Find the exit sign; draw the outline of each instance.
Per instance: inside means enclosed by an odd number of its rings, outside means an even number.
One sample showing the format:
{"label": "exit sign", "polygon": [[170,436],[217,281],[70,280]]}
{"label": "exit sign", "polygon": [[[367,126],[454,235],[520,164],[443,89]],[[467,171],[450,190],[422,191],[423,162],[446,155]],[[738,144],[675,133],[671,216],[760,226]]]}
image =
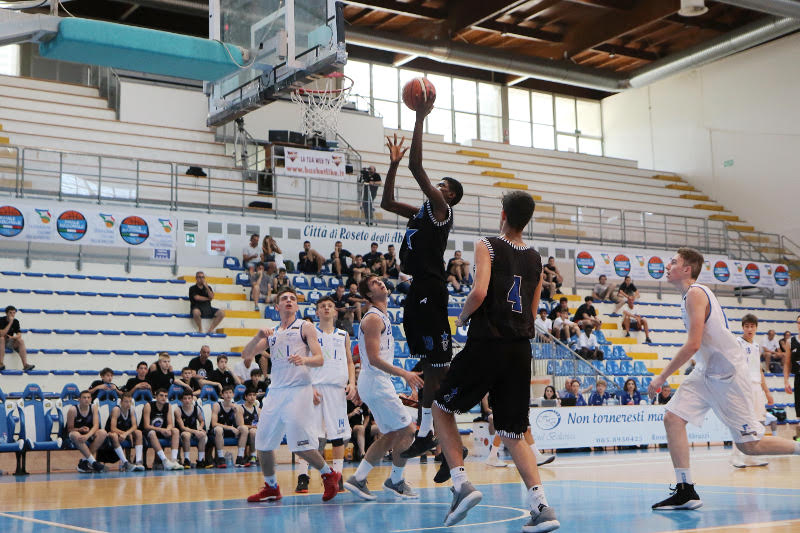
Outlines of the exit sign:
{"label": "exit sign", "polygon": [[734,160],[732,159],[728,159],[730,160],[725,160],[723,163],[723,167],[732,167],[734,164]]}

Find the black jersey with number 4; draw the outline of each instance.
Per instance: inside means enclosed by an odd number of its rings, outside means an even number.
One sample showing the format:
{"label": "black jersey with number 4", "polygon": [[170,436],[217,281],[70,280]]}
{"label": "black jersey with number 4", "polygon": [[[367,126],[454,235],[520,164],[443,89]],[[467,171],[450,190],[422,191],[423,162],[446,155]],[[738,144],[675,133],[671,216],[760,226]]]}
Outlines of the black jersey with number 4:
{"label": "black jersey with number 4", "polygon": [[448,215],[445,221],[440,222],[435,219],[432,206],[430,200],[426,200],[422,205],[416,215],[409,220],[400,251],[400,257],[402,271],[417,280],[424,278],[433,278],[446,282],[446,277],[443,259],[450,231],[453,225],[453,215],[452,210],[448,205]]}
{"label": "black jersey with number 4", "polygon": [[541,255],[531,247],[520,247],[501,237],[481,238],[482,243],[488,248],[491,260],[491,275],[486,296],[482,304],[473,314],[468,332],[468,338],[477,339],[494,339],[511,340],[534,337],[535,332],[534,322],[535,318],[532,308],[535,291],[540,281],[542,270]]}

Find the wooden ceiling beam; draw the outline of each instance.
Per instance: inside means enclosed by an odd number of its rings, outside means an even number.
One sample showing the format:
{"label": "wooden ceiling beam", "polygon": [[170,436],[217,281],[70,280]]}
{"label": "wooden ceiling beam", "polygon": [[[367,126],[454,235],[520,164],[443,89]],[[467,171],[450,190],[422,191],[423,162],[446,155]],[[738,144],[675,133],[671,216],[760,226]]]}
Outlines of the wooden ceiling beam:
{"label": "wooden ceiling beam", "polygon": [[443,9],[432,8],[417,4],[412,4],[390,0],[371,0],[367,1],[351,0],[342,0],[345,4],[389,13],[423,19],[434,20],[440,20],[447,17],[447,12]]}
{"label": "wooden ceiling beam", "polygon": [[449,12],[447,18],[447,25],[452,35],[456,35],[463,31],[483,22],[490,21],[527,2],[529,0],[503,0],[499,2],[495,2],[483,0],[464,0],[449,3]]}

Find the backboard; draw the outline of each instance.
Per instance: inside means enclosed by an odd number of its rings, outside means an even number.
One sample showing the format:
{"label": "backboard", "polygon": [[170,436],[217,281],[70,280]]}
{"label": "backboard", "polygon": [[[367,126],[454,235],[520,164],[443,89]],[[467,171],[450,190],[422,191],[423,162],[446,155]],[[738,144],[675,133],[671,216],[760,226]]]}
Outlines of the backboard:
{"label": "backboard", "polygon": [[288,96],[293,87],[302,86],[318,77],[340,69],[346,61],[344,37],[344,21],[340,4],[333,0],[210,0],[209,38],[236,45],[250,52],[248,58],[237,72],[225,78],[206,84],[205,89],[209,99],[208,126],[224,124],[272,101],[281,94]]}

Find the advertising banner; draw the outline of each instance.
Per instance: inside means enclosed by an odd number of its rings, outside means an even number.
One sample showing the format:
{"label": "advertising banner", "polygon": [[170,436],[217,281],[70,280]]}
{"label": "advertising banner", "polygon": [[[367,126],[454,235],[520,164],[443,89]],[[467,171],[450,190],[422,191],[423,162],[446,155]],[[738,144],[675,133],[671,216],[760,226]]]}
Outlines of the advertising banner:
{"label": "advertising banner", "polygon": [[[540,449],[549,449],[606,446],[618,446],[666,443],[666,433],[663,423],[665,406],[655,405],[635,406],[560,407],[554,408],[532,408],[529,412],[530,427],[535,441]],[[732,440],[731,431],[709,410],[702,425],[698,427],[691,424],[687,424],[687,432],[690,442],[716,442]]]}
{"label": "advertising banner", "polygon": [[73,203],[69,204],[52,200],[35,201],[14,199],[6,203],[0,203],[0,242],[6,239],[32,242],[121,247],[137,247],[164,250],[174,250],[178,225],[177,218],[171,215],[155,215],[139,209],[115,206],[96,206]]}
{"label": "advertising banner", "polygon": [[346,164],[344,154],[340,152],[333,152],[293,148],[285,147],[285,175],[296,177],[323,178],[332,179],[343,179],[345,175],[345,168]]}

